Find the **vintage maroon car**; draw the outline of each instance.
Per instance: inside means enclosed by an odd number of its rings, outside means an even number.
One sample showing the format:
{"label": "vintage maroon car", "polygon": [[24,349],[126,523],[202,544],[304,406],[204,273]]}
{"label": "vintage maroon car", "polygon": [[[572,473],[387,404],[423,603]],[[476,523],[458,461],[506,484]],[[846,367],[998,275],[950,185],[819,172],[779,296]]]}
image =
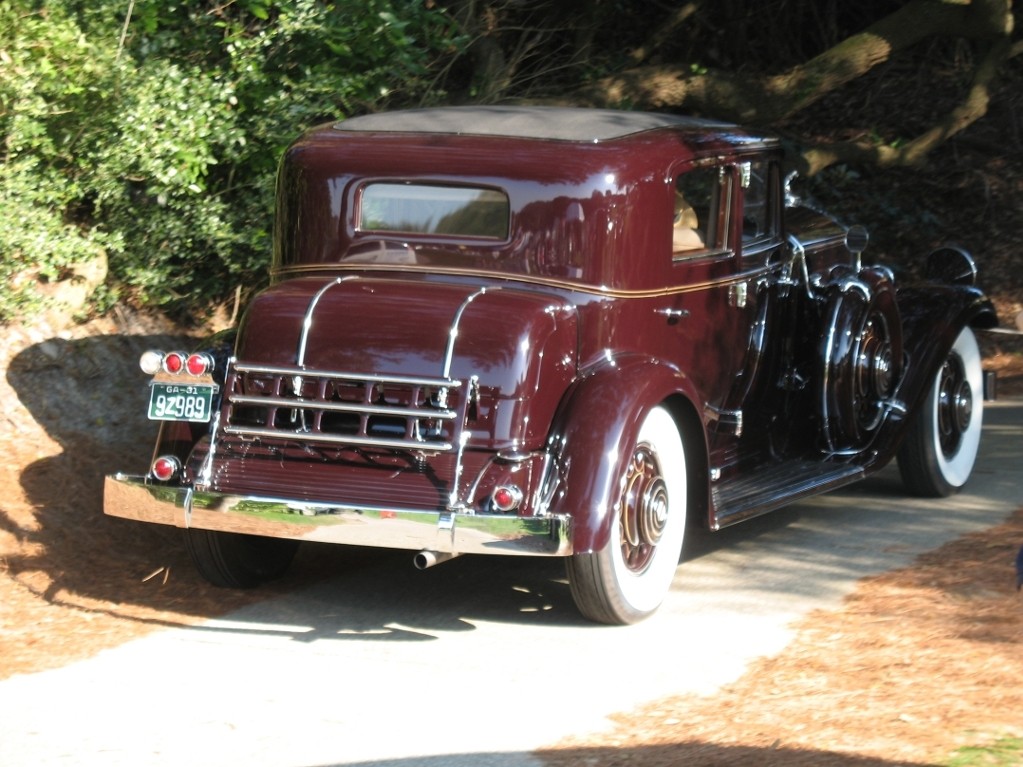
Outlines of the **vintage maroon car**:
{"label": "vintage maroon car", "polygon": [[199,571],[213,583],[244,588],[283,573],[301,540],[408,549],[421,568],[462,553],[564,557],[576,605],[591,620],[630,623],[656,610],[674,578],[687,524],[719,528],[861,479],[896,457],[910,491],[936,497],[960,489],[971,473],[980,438],[982,372],[973,332],[997,322],[968,253],[947,247],[928,256],[917,284],[897,284],[890,269],[862,261],[867,234],[786,198],[779,143],[732,125],[670,115],[552,108],[477,107],[417,110],[361,117],[311,130],[289,148],[280,167],[271,285],[252,300],[237,330],[216,336],[199,352],[147,352],[141,366],[152,377],[149,417],[163,422],[148,475],[113,475],[106,480],[105,511],[114,516],[180,526]]}

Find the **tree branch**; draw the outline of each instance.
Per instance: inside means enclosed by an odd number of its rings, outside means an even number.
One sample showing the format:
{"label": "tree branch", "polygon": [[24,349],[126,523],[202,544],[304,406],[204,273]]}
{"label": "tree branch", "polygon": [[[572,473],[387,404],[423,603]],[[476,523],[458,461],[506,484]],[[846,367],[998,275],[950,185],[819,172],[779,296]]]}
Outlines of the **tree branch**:
{"label": "tree branch", "polygon": [[647,60],[669,40],[685,23],[690,18],[695,15],[699,8],[696,2],[687,2],[672,13],[666,22],[658,27],[647,43],[633,50],[630,54],[630,59],[638,65]]}
{"label": "tree branch", "polygon": [[881,167],[908,166],[920,163],[929,152],[985,115],[990,101],[991,87],[997,77],[998,69],[1017,49],[1006,38],[993,46],[978,65],[969,91],[962,102],[931,128],[904,145],[897,147],[861,141],[815,146],[802,151],[797,162],[797,168],[801,174],[810,176],[831,165],[838,163],[870,163]]}
{"label": "tree branch", "polygon": [[681,109],[746,122],[765,124],[780,121],[806,108],[835,89],[861,76],[890,59],[893,54],[931,37],[940,36],[990,40],[1007,38],[1012,28],[1011,0],[973,0],[968,4],[955,0],[911,0],[900,9],[810,60],[781,74],[759,78],[739,77],[732,73],[715,70],[695,75],[684,66],[639,66],[596,82],[580,94],[584,101],[601,105],[629,105],[642,108]]}

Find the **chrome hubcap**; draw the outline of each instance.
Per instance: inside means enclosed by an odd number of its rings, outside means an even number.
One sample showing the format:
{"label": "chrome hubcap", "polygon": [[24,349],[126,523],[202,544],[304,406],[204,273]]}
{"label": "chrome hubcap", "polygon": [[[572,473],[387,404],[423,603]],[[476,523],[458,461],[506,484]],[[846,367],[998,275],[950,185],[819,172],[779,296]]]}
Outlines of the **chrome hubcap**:
{"label": "chrome hubcap", "polygon": [[855,405],[859,426],[866,431],[871,431],[878,426],[884,415],[884,404],[891,396],[894,384],[892,346],[887,326],[882,316],[875,316],[864,327],[855,361],[854,377],[855,381]]}
{"label": "chrome hubcap", "polygon": [[973,411],[973,394],[961,360],[956,356],[952,356],[946,362],[940,374],[937,396],[937,421],[939,445],[944,456],[949,459],[957,453],[963,437],[971,422]]}
{"label": "chrome hubcap", "polygon": [[633,572],[641,573],[648,567],[667,524],[669,507],[667,489],[654,453],[648,446],[642,445],[635,450],[627,473],[620,512],[621,546],[624,564]]}

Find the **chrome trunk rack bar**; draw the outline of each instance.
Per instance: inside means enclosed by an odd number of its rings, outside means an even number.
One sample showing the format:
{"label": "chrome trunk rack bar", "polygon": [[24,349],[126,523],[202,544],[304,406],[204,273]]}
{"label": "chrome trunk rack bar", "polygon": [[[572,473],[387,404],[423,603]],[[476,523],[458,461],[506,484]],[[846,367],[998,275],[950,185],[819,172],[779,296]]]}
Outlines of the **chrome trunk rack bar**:
{"label": "chrome trunk rack bar", "polygon": [[475,388],[450,377],[411,377],[310,369],[298,366],[280,366],[233,363],[229,370],[225,387],[222,433],[250,439],[297,440],[301,442],[434,453],[458,451],[463,442],[462,433]]}

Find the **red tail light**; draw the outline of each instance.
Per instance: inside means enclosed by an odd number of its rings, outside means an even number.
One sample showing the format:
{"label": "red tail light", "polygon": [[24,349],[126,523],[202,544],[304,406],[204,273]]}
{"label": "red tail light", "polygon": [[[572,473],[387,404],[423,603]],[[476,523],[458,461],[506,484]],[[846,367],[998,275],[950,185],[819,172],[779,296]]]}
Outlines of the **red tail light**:
{"label": "red tail light", "polygon": [[163,368],[167,373],[176,374],[181,373],[184,369],[186,361],[186,356],[180,352],[171,352],[164,357],[163,364]]}
{"label": "red tail light", "polygon": [[523,495],[521,489],[514,485],[501,485],[496,488],[491,496],[491,501],[493,509],[500,512],[509,512],[518,508],[522,501]]}
{"label": "red tail light", "polygon": [[185,367],[188,373],[194,376],[202,376],[212,371],[215,363],[209,354],[201,353],[194,353],[189,356],[185,363]]}
{"label": "red tail light", "polygon": [[160,481],[168,481],[174,478],[181,470],[181,464],[177,457],[171,455],[156,457],[151,467],[151,473],[154,478]]}

